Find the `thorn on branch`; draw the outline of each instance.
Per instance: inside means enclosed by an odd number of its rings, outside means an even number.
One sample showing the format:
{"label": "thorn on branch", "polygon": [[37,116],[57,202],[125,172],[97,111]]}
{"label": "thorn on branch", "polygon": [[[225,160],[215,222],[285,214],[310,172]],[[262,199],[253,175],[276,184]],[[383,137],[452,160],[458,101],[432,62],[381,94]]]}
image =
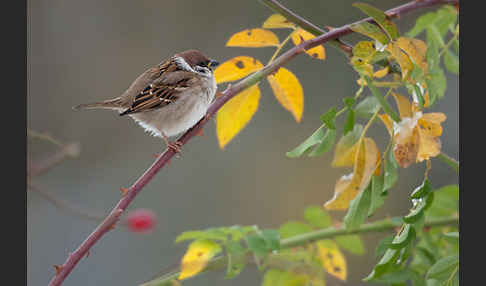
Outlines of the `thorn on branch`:
{"label": "thorn on branch", "polygon": [[204,132],[202,128],[198,131],[197,131],[196,135],[199,136],[203,138],[205,138]]}
{"label": "thorn on branch", "polygon": [[122,196],[125,196],[129,190],[127,188],[121,187],[120,189],[122,193]]}
{"label": "thorn on branch", "polygon": [[55,268],[56,274],[56,275],[60,275],[59,274],[61,271],[63,267],[62,265],[55,265],[54,263],[53,267]]}

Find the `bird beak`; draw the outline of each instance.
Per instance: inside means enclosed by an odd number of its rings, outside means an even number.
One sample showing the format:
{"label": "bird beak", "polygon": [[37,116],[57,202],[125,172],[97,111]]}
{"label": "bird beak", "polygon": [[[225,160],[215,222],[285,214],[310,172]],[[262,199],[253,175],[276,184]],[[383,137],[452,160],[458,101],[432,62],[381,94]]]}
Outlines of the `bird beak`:
{"label": "bird beak", "polygon": [[214,60],[210,60],[208,64],[208,67],[212,69],[218,66],[219,64],[220,63]]}

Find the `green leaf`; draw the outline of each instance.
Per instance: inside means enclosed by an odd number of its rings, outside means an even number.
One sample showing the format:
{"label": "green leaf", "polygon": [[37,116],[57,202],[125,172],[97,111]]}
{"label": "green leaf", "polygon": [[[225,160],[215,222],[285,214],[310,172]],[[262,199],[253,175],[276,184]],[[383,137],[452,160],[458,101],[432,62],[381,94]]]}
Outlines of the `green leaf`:
{"label": "green leaf", "polygon": [[355,104],[355,100],[354,97],[347,97],[343,99],[343,100],[345,104],[348,109],[352,109],[353,105]]}
{"label": "green leaf", "polygon": [[440,47],[446,46],[445,45],[445,43],[441,34],[439,30],[436,26],[431,26],[427,28],[427,41],[434,41]]}
{"label": "green leaf", "polygon": [[322,128],[319,128],[309,137],[302,143],[291,151],[287,152],[286,155],[288,157],[293,158],[302,156],[309,148],[317,144],[321,143],[324,136],[324,134],[322,130]]}
{"label": "green leaf", "polygon": [[355,3],[352,5],[358,8],[366,14],[374,19],[379,26],[385,31],[392,41],[398,38],[399,36],[397,29],[394,23],[388,19],[387,15],[382,11],[368,4],[364,3]]}
{"label": "green leaf", "polygon": [[378,176],[373,175],[371,182],[372,187],[371,194],[371,201],[369,210],[368,215],[369,216],[373,215],[375,211],[379,208],[384,204],[385,200],[386,193],[383,192],[384,182],[384,175],[382,174]]}
{"label": "green leaf", "polygon": [[397,234],[390,245],[390,248],[395,249],[399,249],[403,248],[407,245],[415,240],[416,235],[415,228],[410,224],[405,224],[401,231]]}
{"label": "green leaf", "polygon": [[448,50],[445,52],[444,59],[444,64],[447,70],[452,73],[457,75],[458,73],[459,75],[459,59],[457,55],[456,55],[452,52]]}
{"label": "green leaf", "polygon": [[331,226],[331,219],[328,213],[318,206],[310,206],[305,209],[304,216],[307,221],[313,226],[319,228],[325,228]]}
{"label": "green leaf", "polygon": [[244,268],[246,264],[245,248],[239,242],[230,240],[225,243],[226,254],[228,259],[227,269],[225,278],[228,279],[233,278],[239,274]]}
{"label": "green leaf", "polygon": [[309,279],[308,276],[301,274],[295,274],[289,271],[285,271],[276,269],[269,269],[265,274],[263,280],[262,286],[303,286],[307,285]]}
{"label": "green leaf", "polygon": [[303,223],[295,221],[289,221],[282,225],[279,230],[281,238],[284,239],[291,237],[309,232],[313,230],[313,229],[310,225]]}
{"label": "green leaf", "polygon": [[348,109],[348,113],[345,124],[344,125],[344,130],[343,134],[346,135],[348,132],[353,130],[355,122],[355,114],[353,110],[352,109]]}
{"label": "green leaf", "polygon": [[264,229],[266,230],[262,230],[261,234],[266,244],[266,248],[271,251],[280,249],[280,234],[278,230],[270,229]]}
{"label": "green leaf", "polygon": [[335,237],[335,241],[339,246],[353,254],[359,255],[363,255],[365,252],[365,248],[361,239],[358,235],[342,235],[344,236],[339,236]]}
{"label": "green leaf", "polygon": [[256,234],[253,234],[246,237],[245,238],[248,249],[254,253],[257,257],[261,257],[265,256],[268,252],[267,245],[264,239],[260,235]]}
{"label": "green leaf", "polygon": [[389,43],[389,39],[388,38],[382,31],[379,27],[373,24],[366,22],[361,22],[363,23],[355,24],[351,25],[349,28],[355,32],[362,34],[371,38],[374,39],[379,42],[383,45],[385,45]]}
{"label": "green leaf", "polygon": [[448,185],[433,191],[435,195],[434,202],[427,211],[427,215],[431,217],[440,217],[449,216],[458,211],[459,203],[458,205],[459,193],[459,187],[456,185]]}
{"label": "green leaf", "polygon": [[337,112],[335,107],[331,107],[330,110],[323,114],[322,114],[320,118],[323,123],[327,125],[325,126],[330,129],[336,129],[335,124],[335,119]]}
{"label": "green leaf", "polygon": [[369,88],[380,104],[383,109],[383,111],[389,115],[391,119],[392,119],[396,122],[400,122],[400,118],[397,113],[393,110],[379,90],[374,85],[372,81],[368,76],[364,76],[365,79]]}
{"label": "green leaf", "polygon": [[419,108],[423,108],[425,104],[425,99],[423,95],[421,90],[418,85],[414,85],[415,95],[416,93],[419,105]]}
{"label": "green leaf", "polygon": [[375,252],[375,256],[378,257],[382,256],[389,247],[392,242],[394,238],[393,234],[392,236],[388,236],[379,241],[376,247]]}
{"label": "green leaf", "polygon": [[369,184],[367,188],[361,192],[352,200],[350,204],[349,209],[343,220],[345,228],[349,230],[358,228],[365,220],[367,217],[371,202],[371,184]]}
{"label": "green leaf", "polygon": [[423,215],[423,212],[427,202],[426,198],[422,198],[418,199],[413,199],[415,205],[411,212],[407,215],[403,217],[403,221],[410,224],[414,223],[420,219]]}
{"label": "green leaf", "polygon": [[379,109],[380,105],[376,97],[372,96],[368,96],[363,100],[359,103],[357,105],[355,109],[355,114],[360,117],[365,118],[371,118],[374,113]]}
{"label": "green leaf", "polygon": [[439,15],[435,12],[429,12],[419,17],[416,22],[414,27],[406,34],[410,38],[414,38],[428,27],[434,24],[434,23],[437,19]]}
{"label": "green leaf", "polygon": [[[387,273],[380,277],[376,279],[374,279],[375,282],[382,283],[389,283],[394,286],[399,285],[403,285],[398,283],[403,283],[411,279],[412,279],[412,274],[410,270],[408,269],[401,269],[399,270]],[[406,286],[408,284],[402,284]]]}
{"label": "green leaf", "polygon": [[319,156],[329,151],[333,145],[335,141],[336,135],[336,130],[334,129],[328,129],[324,135],[320,144],[311,151],[308,156],[311,157]]}
{"label": "green leaf", "polygon": [[459,53],[460,46],[459,45],[459,40],[458,38],[453,41],[453,46],[457,54],[458,53]]}
{"label": "green leaf", "polygon": [[453,7],[443,7],[437,11],[438,16],[434,24],[434,28],[435,26],[443,38],[449,29],[454,27],[457,19],[457,13]]}
{"label": "green leaf", "polygon": [[431,70],[430,73],[431,79],[426,81],[427,83],[427,87],[429,91],[431,106],[437,99],[441,99],[444,95],[446,88],[447,83],[446,80],[445,76],[442,70],[443,69],[437,68],[439,69]]}
{"label": "green leaf", "polygon": [[398,179],[398,164],[395,159],[394,154],[394,152],[390,150],[387,155],[386,158],[384,165],[384,181],[383,190],[384,192],[392,188],[395,184]]}
{"label": "green leaf", "polygon": [[184,232],[178,236],[177,237],[175,242],[178,243],[182,241],[190,240],[203,239],[225,241],[227,240],[227,236],[225,233],[218,230],[214,230],[208,229],[210,230],[202,231],[188,231]]}
{"label": "green leaf", "polygon": [[415,189],[410,196],[413,199],[418,199],[426,196],[430,193],[431,189],[428,179],[425,179],[422,184]]}
{"label": "green leaf", "polygon": [[367,277],[362,280],[365,281],[370,281],[382,276],[382,275],[386,273],[397,260],[399,258],[400,252],[399,250],[393,249],[387,249],[385,253],[381,259],[376,265],[373,270]]}
{"label": "green leaf", "polygon": [[420,257],[421,260],[428,266],[429,266],[433,265],[436,261],[434,254],[426,248],[421,246],[417,246],[415,249],[415,255]]}
{"label": "green leaf", "polygon": [[451,255],[453,256],[448,256],[443,258],[439,260],[428,270],[427,275],[426,274],[427,279],[436,279],[440,281],[444,281],[453,275],[450,275],[454,272],[459,265],[459,256],[457,255]]}
{"label": "green leaf", "polygon": [[440,61],[439,54],[439,48],[438,44],[433,38],[430,32],[427,32],[427,43],[426,60],[428,64],[428,69],[430,70],[434,70],[438,68],[439,66]]}

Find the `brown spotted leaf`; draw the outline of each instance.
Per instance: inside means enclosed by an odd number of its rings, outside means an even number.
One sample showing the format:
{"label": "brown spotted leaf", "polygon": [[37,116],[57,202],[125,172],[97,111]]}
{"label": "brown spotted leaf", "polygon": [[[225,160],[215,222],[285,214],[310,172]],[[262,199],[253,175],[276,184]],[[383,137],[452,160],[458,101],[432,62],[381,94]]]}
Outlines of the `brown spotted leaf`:
{"label": "brown spotted leaf", "polygon": [[[298,45],[302,43],[302,40],[306,41],[315,38],[315,36],[309,32],[301,28],[297,28],[293,33],[292,31],[291,38],[292,40],[295,45]],[[319,59],[324,60],[326,56],[324,46],[320,45],[305,51],[311,57]]]}
{"label": "brown spotted leaf", "polygon": [[256,59],[248,56],[237,56],[221,64],[215,69],[214,74],[217,84],[222,83],[230,81],[234,81],[242,78],[250,74],[263,68],[263,64]]}
{"label": "brown spotted leaf", "polygon": [[336,277],[341,280],[346,280],[347,274],[347,267],[345,258],[335,242],[331,240],[327,239],[325,240],[321,240],[317,242],[319,258],[321,262],[324,269],[330,274]]}
{"label": "brown spotted leaf", "polygon": [[280,14],[273,14],[263,23],[262,27],[268,29],[288,28],[294,28],[295,26],[292,22],[288,21],[285,17]]}

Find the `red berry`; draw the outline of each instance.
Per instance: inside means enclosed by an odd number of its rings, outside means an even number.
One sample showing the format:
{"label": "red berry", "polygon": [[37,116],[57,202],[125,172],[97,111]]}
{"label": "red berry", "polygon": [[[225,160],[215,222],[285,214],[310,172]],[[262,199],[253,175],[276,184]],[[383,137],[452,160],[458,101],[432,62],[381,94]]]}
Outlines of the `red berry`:
{"label": "red berry", "polygon": [[148,209],[137,209],[128,213],[126,221],[128,226],[131,231],[139,233],[144,233],[152,231],[154,227],[155,223],[155,216],[154,212]]}

